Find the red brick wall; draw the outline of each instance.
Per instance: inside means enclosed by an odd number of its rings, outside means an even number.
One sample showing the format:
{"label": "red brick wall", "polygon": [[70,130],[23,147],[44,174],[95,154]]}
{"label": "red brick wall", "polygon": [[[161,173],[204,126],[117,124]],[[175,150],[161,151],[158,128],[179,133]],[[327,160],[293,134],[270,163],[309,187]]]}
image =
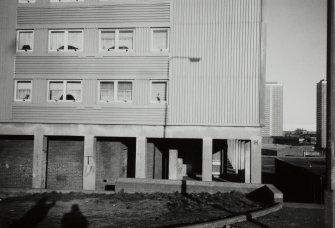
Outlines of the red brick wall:
{"label": "red brick wall", "polygon": [[13,136],[2,136],[0,139],[0,187],[11,188],[32,188],[32,178],[33,156],[33,137]]}
{"label": "red brick wall", "polygon": [[47,189],[52,189],[83,190],[83,171],[84,149],[84,142],[82,137],[49,137],[48,140],[48,148],[47,171]]}

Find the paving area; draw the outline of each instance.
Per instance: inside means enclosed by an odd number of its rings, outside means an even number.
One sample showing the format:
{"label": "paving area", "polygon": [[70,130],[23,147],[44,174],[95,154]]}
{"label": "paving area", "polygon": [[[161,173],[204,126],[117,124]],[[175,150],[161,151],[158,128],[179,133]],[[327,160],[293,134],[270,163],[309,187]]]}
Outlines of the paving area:
{"label": "paving area", "polygon": [[284,228],[288,228],[292,227],[297,228],[324,228],[324,209],[322,205],[312,204],[285,203],[283,209],[277,212],[249,221],[235,224],[230,226],[232,228]]}
{"label": "paving area", "polygon": [[182,224],[190,224],[220,219],[230,216],[262,208],[264,205],[259,204],[247,199],[245,195],[239,192],[219,193],[211,195],[207,193],[191,194],[183,195],[178,193],[170,194],[157,193],[153,194],[129,194],[121,193],[108,195],[76,193],[63,194],[62,193],[49,193],[28,195],[19,197],[5,198],[0,202],[0,227],[46,227],[50,228],[57,227],[124,227],[175,227]]}

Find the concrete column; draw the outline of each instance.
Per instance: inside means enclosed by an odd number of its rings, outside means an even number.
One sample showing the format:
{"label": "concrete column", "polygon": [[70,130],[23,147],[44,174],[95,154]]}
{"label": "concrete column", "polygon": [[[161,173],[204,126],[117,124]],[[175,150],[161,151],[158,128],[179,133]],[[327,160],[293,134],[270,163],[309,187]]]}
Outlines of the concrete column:
{"label": "concrete column", "polygon": [[170,149],[169,152],[169,173],[168,178],[171,180],[177,180],[178,178],[178,150],[172,149]]}
{"label": "concrete column", "polygon": [[251,171],[250,167],[251,163],[251,153],[250,155],[251,149],[251,144],[248,140],[248,142],[246,142],[244,146],[245,154],[245,161],[244,159],[245,165],[244,163],[245,169],[245,183],[250,183],[251,181]]}
{"label": "concrete column", "polygon": [[135,176],[137,178],[146,178],[146,138],[142,136],[140,136],[136,138],[136,159]]}
{"label": "concrete column", "polygon": [[260,136],[256,136],[251,138],[251,183],[261,183],[261,138]]}
{"label": "concrete column", "polygon": [[235,173],[238,174],[238,170],[239,168],[238,164],[239,160],[239,153],[238,140],[234,140],[234,151],[235,163],[234,167],[235,169]]}
{"label": "concrete column", "polygon": [[39,188],[43,189],[46,188],[46,171],[47,165],[46,167],[47,161],[46,162],[47,156],[47,139],[44,135],[40,134],[35,134],[34,136],[34,140],[33,161],[33,173],[32,188]]}
{"label": "concrete column", "polygon": [[203,142],[202,159],[202,181],[212,181],[212,158],[213,146],[213,142],[212,138],[206,137],[208,138],[203,138]]}
{"label": "concrete column", "polygon": [[83,176],[83,189],[86,190],[95,190],[96,169],[95,161],[96,159],[96,139],[93,135],[89,135],[84,137],[84,155]]}

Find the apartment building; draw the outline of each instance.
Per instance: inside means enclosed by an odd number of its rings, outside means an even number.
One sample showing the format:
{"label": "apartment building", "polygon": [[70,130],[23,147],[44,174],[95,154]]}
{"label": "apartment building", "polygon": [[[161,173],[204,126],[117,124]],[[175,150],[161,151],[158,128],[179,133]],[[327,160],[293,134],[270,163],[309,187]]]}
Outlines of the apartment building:
{"label": "apartment building", "polygon": [[279,83],[275,82],[266,82],[265,89],[265,99],[264,122],[264,126],[262,129],[262,136],[282,136],[283,134],[283,85]]}
{"label": "apartment building", "polygon": [[264,79],[261,66],[262,50],[261,0],[17,0],[1,0],[0,5],[0,187],[85,190],[109,190],[118,178],[180,179],[192,178],[204,181],[227,180],[230,174],[238,177],[235,181],[258,184],[261,180],[261,125],[264,117],[261,111],[264,87]]}

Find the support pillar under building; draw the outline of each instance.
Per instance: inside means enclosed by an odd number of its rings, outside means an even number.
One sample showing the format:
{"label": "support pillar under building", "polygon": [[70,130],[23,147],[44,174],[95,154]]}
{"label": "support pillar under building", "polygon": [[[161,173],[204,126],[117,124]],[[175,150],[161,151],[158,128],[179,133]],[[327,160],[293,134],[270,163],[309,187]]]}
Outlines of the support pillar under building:
{"label": "support pillar under building", "polygon": [[95,190],[96,174],[96,161],[95,163],[96,157],[96,139],[94,136],[88,135],[90,136],[85,136],[84,141],[84,155],[83,176],[83,190]]}
{"label": "support pillar under building", "polygon": [[34,140],[33,161],[33,173],[32,188],[35,188],[42,189],[46,188],[46,170],[47,166],[46,162],[47,156],[47,139],[44,135],[40,134],[35,134],[34,136]]}
{"label": "support pillar under building", "polygon": [[212,163],[213,139],[208,137],[209,138],[203,138],[203,142],[202,159],[202,181],[212,181]]}
{"label": "support pillar under building", "polygon": [[147,142],[146,137],[142,136],[140,136],[136,138],[136,156],[135,173],[135,177],[138,178],[146,178],[146,144]]}

